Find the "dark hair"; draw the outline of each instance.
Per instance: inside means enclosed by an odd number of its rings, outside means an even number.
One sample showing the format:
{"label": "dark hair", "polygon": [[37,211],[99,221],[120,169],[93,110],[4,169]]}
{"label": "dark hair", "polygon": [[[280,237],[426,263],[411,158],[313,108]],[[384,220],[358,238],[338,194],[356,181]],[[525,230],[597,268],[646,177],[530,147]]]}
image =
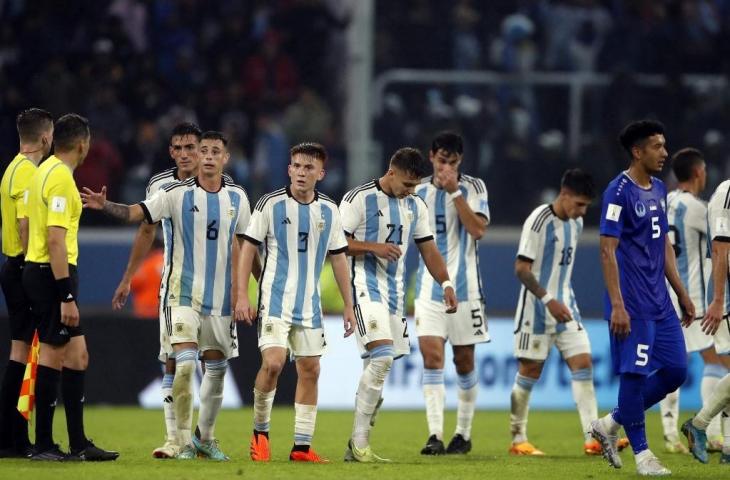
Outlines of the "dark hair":
{"label": "dark hair", "polygon": [[228,144],[228,139],[222,132],[216,131],[205,131],[201,136],[200,140],[220,140],[223,144],[226,148]]}
{"label": "dark hair", "polygon": [[170,136],[171,141],[173,137],[178,136],[183,137],[181,136],[191,135],[195,136],[199,142],[201,140],[202,132],[200,128],[196,124],[189,122],[184,122],[178,124],[174,127]]}
{"label": "dark hair", "polygon": [[671,158],[673,171],[676,177],[679,182],[684,182],[691,179],[694,167],[704,162],[704,156],[700,150],[693,148],[683,148],[676,152]]}
{"label": "dark hair", "polygon": [[594,199],[596,196],[596,191],[594,181],[590,174],[578,168],[565,170],[561,180],[561,188],[565,188],[578,195],[584,196],[590,199]]}
{"label": "dark hair", "polygon": [[89,123],[87,119],[77,114],[70,113],[62,116],[55,122],[54,131],[54,145],[56,151],[68,151],[73,149],[80,140],[84,140],[90,137]]}
{"label": "dark hair", "polygon": [[35,142],[39,140],[41,136],[53,123],[53,119],[50,113],[45,110],[37,108],[29,108],[19,113],[16,118],[16,126],[21,141],[26,142]]}
{"label": "dark hair", "polygon": [[390,159],[390,166],[394,167],[407,173],[414,177],[423,178],[429,171],[429,165],[424,158],[419,150],[411,147],[405,147],[397,150]]}
{"label": "dark hair", "polygon": [[619,142],[632,159],[632,148],[649,137],[658,134],[664,135],[665,130],[664,126],[660,121],[646,119],[646,120],[635,121],[627,125],[621,132],[619,136]]}
{"label": "dark hair", "polygon": [[293,146],[290,150],[290,157],[300,154],[313,157],[320,160],[324,164],[326,163],[328,156],[327,152],[324,146],[318,143],[312,142],[305,142]]}
{"label": "dark hair", "polygon": [[460,135],[452,131],[441,131],[434,139],[431,146],[431,152],[435,154],[440,148],[450,154],[454,153],[460,155],[463,153],[463,140]]}

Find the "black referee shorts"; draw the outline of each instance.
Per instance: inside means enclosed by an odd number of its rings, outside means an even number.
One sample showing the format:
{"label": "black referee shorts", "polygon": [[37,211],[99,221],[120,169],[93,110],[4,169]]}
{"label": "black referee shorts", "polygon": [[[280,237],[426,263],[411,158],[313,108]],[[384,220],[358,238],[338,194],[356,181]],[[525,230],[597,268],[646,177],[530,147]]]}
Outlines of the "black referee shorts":
{"label": "black referee shorts", "polygon": [[22,284],[22,278],[24,266],[24,259],[23,254],[15,257],[8,257],[0,270],[0,286],[3,292],[8,310],[10,333],[12,340],[22,341],[31,344],[36,325],[31,314],[31,306]]}
{"label": "black referee shorts", "polygon": [[[71,337],[83,335],[81,327],[69,327],[61,323],[61,318],[59,294],[56,282],[49,264],[42,264],[30,262],[26,262],[23,272],[23,287],[30,300],[32,313],[38,328],[40,342],[59,346],[64,345],[70,341]],[[73,294],[77,299],[78,291],[78,276],[76,266],[69,264],[69,271],[73,286]]]}

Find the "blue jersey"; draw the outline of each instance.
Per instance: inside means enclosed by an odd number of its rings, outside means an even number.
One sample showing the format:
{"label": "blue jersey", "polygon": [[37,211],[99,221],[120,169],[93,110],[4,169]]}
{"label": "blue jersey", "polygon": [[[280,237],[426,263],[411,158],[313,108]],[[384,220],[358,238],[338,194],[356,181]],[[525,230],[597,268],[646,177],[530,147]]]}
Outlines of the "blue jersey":
{"label": "blue jersey", "polygon": [[[625,172],[623,172],[612,181],[604,192],[599,234],[619,238],[619,243],[616,253],[621,291],[626,309],[630,317],[648,320],[661,320],[673,314],[673,308],[665,280],[665,260],[666,236],[669,229],[666,212],[666,188],[663,182],[657,178],[651,177],[651,187],[647,189],[640,187]],[[612,306],[607,292],[605,298],[605,318],[610,319]]]}

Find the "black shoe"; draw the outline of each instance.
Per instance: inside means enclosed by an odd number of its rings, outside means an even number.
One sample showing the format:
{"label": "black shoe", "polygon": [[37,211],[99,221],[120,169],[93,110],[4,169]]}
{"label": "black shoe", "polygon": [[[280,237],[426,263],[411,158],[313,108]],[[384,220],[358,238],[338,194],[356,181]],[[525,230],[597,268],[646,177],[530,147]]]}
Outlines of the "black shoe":
{"label": "black shoe", "polygon": [[69,455],[61,451],[58,444],[53,444],[50,448],[43,450],[36,450],[29,459],[35,461],[66,461]]}
{"label": "black shoe", "polygon": [[461,434],[455,434],[451,440],[446,450],[446,454],[465,454],[472,450],[472,444],[471,440],[465,440]]}
{"label": "black shoe", "polygon": [[435,435],[431,435],[428,439],[426,444],[423,448],[420,453],[423,455],[442,455],[446,453],[443,441],[438,439]]}
{"label": "black shoe", "polygon": [[111,461],[115,460],[119,457],[119,453],[115,451],[107,451],[95,446],[91,440],[87,440],[87,447],[78,451],[72,451],[69,455],[68,461]]}

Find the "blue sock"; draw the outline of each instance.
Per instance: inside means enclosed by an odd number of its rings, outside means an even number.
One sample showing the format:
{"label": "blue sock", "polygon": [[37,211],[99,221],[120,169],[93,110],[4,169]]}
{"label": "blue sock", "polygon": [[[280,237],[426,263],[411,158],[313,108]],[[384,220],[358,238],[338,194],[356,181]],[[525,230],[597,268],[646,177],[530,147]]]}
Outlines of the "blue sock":
{"label": "blue sock", "polygon": [[642,375],[630,373],[624,373],[620,375],[620,382],[618,398],[618,408],[612,413],[614,420],[623,425],[624,429],[632,447],[634,454],[638,454],[648,448],[645,429],[644,400],[643,392],[646,381],[646,377]]}

